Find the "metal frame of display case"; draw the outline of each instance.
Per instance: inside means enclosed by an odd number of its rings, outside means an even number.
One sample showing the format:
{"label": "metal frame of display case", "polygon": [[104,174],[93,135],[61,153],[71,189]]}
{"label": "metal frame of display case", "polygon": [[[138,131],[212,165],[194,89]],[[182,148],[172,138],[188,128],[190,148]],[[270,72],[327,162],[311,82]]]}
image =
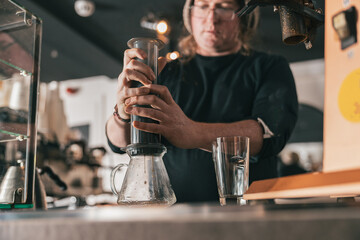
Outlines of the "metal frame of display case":
{"label": "metal frame of display case", "polygon": [[[30,74],[29,104],[27,130],[26,154],[25,161],[25,173],[23,197],[23,203],[15,202],[12,204],[0,204],[0,208],[30,208],[34,207],[34,194],[35,178],[36,156],[37,130],[37,113],[39,89],[40,59],[41,51],[42,29],[42,20],[18,4],[11,0],[1,0],[2,4],[9,2],[22,11],[15,13],[18,15],[23,14],[24,18],[22,22],[14,22],[0,26],[0,31],[11,30],[25,27],[30,27],[33,25],[34,29],[33,50],[32,54],[33,59],[32,72],[30,73],[23,69],[3,60],[0,62],[20,71],[20,74]],[[17,136],[17,133],[9,133],[10,135]]]}

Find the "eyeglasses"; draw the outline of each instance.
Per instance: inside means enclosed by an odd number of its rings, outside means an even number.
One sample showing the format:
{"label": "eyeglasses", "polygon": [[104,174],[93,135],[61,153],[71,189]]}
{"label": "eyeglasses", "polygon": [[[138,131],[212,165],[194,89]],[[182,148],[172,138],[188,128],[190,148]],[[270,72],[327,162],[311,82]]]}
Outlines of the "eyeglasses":
{"label": "eyeglasses", "polygon": [[193,17],[202,18],[206,18],[210,13],[210,11],[214,11],[214,15],[220,20],[229,21],[234,19],[235,17],[235,13],[234,9],[230,8],[225,8],[221,7],[213,8],[213,9],[208,6],[209,5],[199,6],[194,5],[190,7],[191,16],[192,15]]}

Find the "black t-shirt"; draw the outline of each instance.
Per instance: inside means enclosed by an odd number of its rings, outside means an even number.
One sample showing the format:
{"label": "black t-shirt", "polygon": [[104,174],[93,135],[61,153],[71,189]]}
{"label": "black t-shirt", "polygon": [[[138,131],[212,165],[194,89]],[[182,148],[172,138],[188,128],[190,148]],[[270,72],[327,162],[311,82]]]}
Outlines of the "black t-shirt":
{"label": "black t-shirt", "polygon": [[[295,84],[291,71],[287,62],[283,57],[269,55],[264,53],[254,52],[249,56],[245,56],[239,53],[220,57],[208,57],[197,55],[191,60],[185,63],[175,61],[168,63],[158,78],[158,84],[167,86],[175,101],[189,118],[195,121],[211,123],[228,123],[248,119],[254,119],[261,118],[275,135],[270,138],[264,139],[263,147],[260,153],[250,158],[250,181],[272,178],[277,176],[277,162],[276,157],[288,140],[296,122],[298,106]],[[218,201],[218,194],[214,166],[211,153],[198,149],[180,149],[166,142],[167,152],[163,158],[174,191],[179,202]]]}

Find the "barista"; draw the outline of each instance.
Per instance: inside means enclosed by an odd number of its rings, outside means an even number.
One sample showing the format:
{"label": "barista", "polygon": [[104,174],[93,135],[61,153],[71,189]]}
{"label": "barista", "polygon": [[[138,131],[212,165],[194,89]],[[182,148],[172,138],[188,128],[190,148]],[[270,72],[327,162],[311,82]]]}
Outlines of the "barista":
{"label": "barista", "polygon": [[[163,158],[173,189],[179,202],[218,201],[217,186],[211,151],[211,144],[218,136],[246,136],[250,138],[251,157],[250,162],[250,181],[277,177],[277,163],[276,156],[282,149],[288,140],[296,122],[298,102],[293,77],[287,61],[283,57],[270,55],[252,50],[249,44],[256,27],[258,16],[257,11],[240,19],[233,12],[245,5],[243,0],[186,0],[183,12],[184,22],[189,34],[179,42],[183,58],[166,64],[164,58],[159,58],[159,70],[158,85],[151,84],[155,77],[151,69],[137,60],[146,58],[146,53],[137,49],[125,50],[123,70],[118,78],[117,101],[117,116],[111,116],[106,127],[109,144],[115,152],[121,152],[119,148],[129,145],[130,125],[128,121],[131,114],[158,120],[159,124],[136,122],[132,123],[134,127],[143,131],[161,134],[168,142],[167,151]],[[130,88],[130,81],[139,81],[145,85],[140,88]],[[154,108],[141,108],[133,105],[150,105]]]}

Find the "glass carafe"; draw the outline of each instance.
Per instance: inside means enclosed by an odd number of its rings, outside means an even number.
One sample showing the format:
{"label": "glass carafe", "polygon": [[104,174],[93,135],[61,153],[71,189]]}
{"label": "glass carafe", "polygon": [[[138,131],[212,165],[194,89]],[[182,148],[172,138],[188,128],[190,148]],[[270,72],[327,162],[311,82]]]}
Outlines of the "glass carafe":
{"label": "glass carafe", "polygon": [[[119,205],[138,206],[170,206],[176,202],[176,198],[171,186],[169,178],[164,164],[162,158],[166,151],[166,148],[160,144],[132,144],[125,148],[130,157],[130,161],[129,164],[119,164],[111,171],[111,188],[114,194],[118,196],[117,202]],[[115,176],[116,172],[126,166],[128,166],[120,192],[117,192],[115,185]]]}

